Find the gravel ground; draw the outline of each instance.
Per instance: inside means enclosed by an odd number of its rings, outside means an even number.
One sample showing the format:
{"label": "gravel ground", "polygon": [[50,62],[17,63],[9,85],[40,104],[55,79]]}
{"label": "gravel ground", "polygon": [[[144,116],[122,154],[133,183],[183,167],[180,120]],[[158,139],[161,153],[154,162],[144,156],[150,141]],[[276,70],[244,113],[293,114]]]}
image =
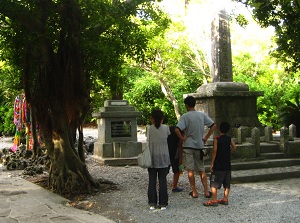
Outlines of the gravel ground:
{"label": "gravel ground", "polygon": [[9,137],[1,136],[0,139],[0,150],[4,148],[11,148],[13,144],[13,137]]}
{"label": "gravel ground", "polygon": [[[232,184],[231,189],[228,206],[220,205],[216,207],[205,207],[202,203],[208,200],[204,196],[203,189],[199,177],[195,178],[198,186],[199,197],[195,199],[189,196],[190,188],[186,172],[181,176],[179,185],[184,188],[184,192],[175,193],[171,191],[172,173],[168,174],[169,202],[168,210],[149,210],[147,202],[147,193],[148,175],[147,170],[141,168],[137,166],[115,167],[109,166],[101,166],[96,163],[92,159],[88,158],[87,163],[91,173],[97,179],[102,178],[111,181],[117,185],[117,190],[111,190],[88,198],[89,202],[93,203],[91,210],[117,222],[122,223],[132,222],[145,223],[189,223],[200,222],[204,223],[219,222],[243,222],[260,223],[264,222],[273,223],[295,223],[300,221],[300,179],[291,179],[278,181],[244,184]],[[139,141],[144,141],[145,139],[143,135],[138,135]],[[218,198],[222,198],[223,189],[220,189]],[[92,131],[87,131],[86,134],[92,134]]]}
{"label": "gravel ground", "polygon": [[[205,207],[201,204],[209,199],[204,199],[203,189],[199,177],[196,178],[196,185],[198,185],[199,197],[195,199],[189,196],[190,189],[186,173],[181,176],[179,185],[185,188],[183,192],[175,193],[171,191],[172,173],[168,174],[169,192],[169,205],[167,210],[149,210],[147,202],[147,193],[148,175],[146,170],[136,166],[115,167],[109,166],[102,166],[97,163],[88,156],[86,161],[91,174],[96,179],[103,179],[103,183],[110,180],[111,184],[103,184],[103,191],[93,196],[83,197],[81,201],[76,203],[76,207],[86,209],[104,216],[119,223],[130,223],[134,222],[141,223],[170,223],[177,222],[182,223],[207,222],[249,222],[254,223],[258,222],[279,223],[295,223],[300,221],[300,179],[291,179],[279,181],[244,184],[233,184],[231,188],[230,198],[228,206],[220,205],[216,207]],[[97,138],[97,130],[93,129],[84,130],[86,138],[88,136]],[[224,190],[220,189],[219,197],[220,199]],[[1,147],[5,143],[1,137]],[[138,138],[144,140],[143,135]]]}
{"label": "gravel ground", "polygon": [[[100,166],[91,160],[87,160],[92,175],[96,178],[108,179],[117,185],[118,190],[112,190],[88,198],[89,202],[94,204],[91,210],[117,222],[128,222],[157,223],[162,222],[166,223],[181,222],[189,223],[196,222],[216,222],[220,221],[225,222],[259,222],[278,223],[284,222],[288,223],[295,222],[299,222],[300,215],[299,211],[300,203],[300,191],[299,187],[300,179],[293,179],[261,183],[241,184],[235,184],[231,186],[230,202],[228,206],[222,205],[215,207],[206,207],[201,204],[208,200],[204,196],[199,177],[197,179],[199,197],[195,199],[189,196],[190,189],[186,174],[183,174],[180,180],[180,185],[184,188],[184,192],[175,193],[171,191],[172,174],[168,174],[169,190],[169,205],[167,210],[149,210],[147,203],[147,190],[148,176],[146,170],[136,166],[118,167]],[[221,198],[223,190],[220,190],[219,198]]]}

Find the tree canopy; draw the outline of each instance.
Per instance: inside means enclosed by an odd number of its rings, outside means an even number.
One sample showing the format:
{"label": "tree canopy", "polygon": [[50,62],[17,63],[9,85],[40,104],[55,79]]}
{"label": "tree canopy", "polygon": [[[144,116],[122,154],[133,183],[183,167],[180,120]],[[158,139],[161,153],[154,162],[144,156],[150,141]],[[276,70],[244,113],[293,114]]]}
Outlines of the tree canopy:
{"label": "tree canopy", "polygon": [[[0,5],[0,18],[1,60],[20,71],[20,81],[23,85],[27,101],[30,105],[32,114],[36,116],[51,163],[49,175],[49,186],[59,193],[66,193],[87,192],[97,185],[90,175],[85,165],[82,145],[83,135],[82,128],[84,120],[89,111],[90,99],[90,90],[95,79],[102,79],[118,95],[118,89],[119,69],[125,56],[133,57],[137,60],[144,60],[144,50],[150,37],[147,33],[152,33],[152,36],[161,31],[167,26],[168,20],[151,0],[120,1],[110,0],[61,0],[57,1],[47,0],[1,0]],[[78,148],[75,148],[75,137],[77,129],[79,137]],[[148,24],[148,31],[143,30]]]}
{"label": "tree canopy", "polygon": [[273,53],[274,56],[278,58],[279,61],[284,62],[288,71],[296,72],[300,70],[300,54],[299,50],[300,46],[300,32],[299,28],[300,22],[300,1],[298,0],[279,1],[279,0],[274,1],[256,0],[236,0],[242,3],[251,9],[253,15],[257,20],[263,27],[273,26],[275,28],[276,36],[277,49]]}

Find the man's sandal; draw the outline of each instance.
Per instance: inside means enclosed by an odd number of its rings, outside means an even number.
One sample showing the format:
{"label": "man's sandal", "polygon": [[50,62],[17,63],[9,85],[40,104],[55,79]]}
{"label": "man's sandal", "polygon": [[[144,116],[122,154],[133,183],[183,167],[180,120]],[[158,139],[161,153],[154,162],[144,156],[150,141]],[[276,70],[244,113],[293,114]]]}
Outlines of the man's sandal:
{"label": "man's sandal", "polygon": [[211,201],[204,202],[203,205],[206,206],[218,206],[219,202],[218,204],[218,200],[209,200]]}
{"label": "man's sandal", "polygon": [[212,197],[212,193],[213,192],[209,191],[209,195],[205,195],[205,198],[211,198]]}
{"label": "man's sandal", "polygon": [[217,203],[224,205],[228,205],[229,203],[227,199],[227,201],[223,199],[221,199],[217,201],[219,202]]}

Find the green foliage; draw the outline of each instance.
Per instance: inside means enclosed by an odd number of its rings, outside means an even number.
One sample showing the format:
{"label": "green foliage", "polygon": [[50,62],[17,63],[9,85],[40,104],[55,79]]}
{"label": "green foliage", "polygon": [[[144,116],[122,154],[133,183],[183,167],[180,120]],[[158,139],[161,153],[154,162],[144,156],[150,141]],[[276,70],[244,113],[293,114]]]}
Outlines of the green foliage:
{"label": "green foliage", "polygon": [[[144,61],[146,57],[145,52],[150,40],[161,33],[168,26],[169,18],[152,1],[135,1],[136,7],[131,8],[131,3],[125,8],[125,4],[114,1],[110,3],[107,1],[94,1],[92,6],[83,9],[84,17],[84,22],[88,24],[84,33],[84,52],[86,60],[85,62],[90,71],[91,77],[91,89],[103,89],[103,86],[108,87],[109,92],[105,96],[109,99],[122,99],[124,88],[123,84],[128,82],[128,78],[122,71],[124,62],[129,58],[136,62]],[[137,10],[137,14],[135,17],[133,9]],[[138,2],[144,2],[139,5]],[[102,55],[96,57],[94,55]]]}
{"label": "green foliage", "polygon": [[279,117],[282,125],[287,127],[291,124],[294,124],[296,127],[297,137],[299,137],[300,135],[300,91],[299,91],[294,95],[294,99],[285,101],[285,105],[281,106],[279,109]]}
{"label": "green foliage", "polygon": [[[60,194],[89,193],[98,185],[92,178],[84,162],[85,159],[82,140],[80,136],[75,153],[75,132],[81,129],[83,122],[90,110],[90,96],[95,96],[100,92],[103,97],[107,95],[107,85],[113,98],[122,97],[122,83],[128,79],[120,73],[125,58],[129,57],[136,61],[141,61],[146,57],[144,52],[149,40],[166,27],[168,20],[157,7],[156,1],[148,0],[121,1],[103,0],[72,1],[68,0],[50,1],[42,1],[24,0],[20,1],[0,0],[0,37],[3,41],[0,46],[4,52],[1,56],[0,61],[10,61],[10,65],[20,71],[22,79],[17,80],[23,84],[27,101],[30,105],[42,133],[46,149],[51,161],[51,170],[49,174],[49,185],[50,189]],[[38,151],[33,147],[34,155],[39,155]]]}
{"label": "green foliage", "polygon": [[130,105],[131,105],[135,106],[138,111],[142,112],[142,114],[141,118],[139,118],[138,124],[144,125],[150,123],[150,116],[151,112],[154,108],[158,108],[162,109],[163,112],[165,112],[162,108],[160,101],[164,98],[163,92],[162,94],[161,89],[159,82],[154,78],[148,75],[148,76],[144,75],[146,76],[140,78],[136,80],[132,89],[126,93],[124,95],[124,99],[128,100]]}
{"label": "green foliage", "polygon": [[[203,56],[201,52],[195,48],[191,49],[188,36],[182,23],[171,23],[169,27],[165,32],[158,35],[150,40],[148,47],[145,53],[147,60],[139,64],[135,64],[130,60],[128,63],[136,66],[136,68],[128,67],[126,70],[126,76],[131,78],[129,80],[130,85],[126,86],[125,93],[125,98],[140,111],[144,114],[143,115],[141,123],[148,123],[151,110],[158,107],[162,109],[166,117],[166,122],[173,125],[177,123],[178,114],[185,112],[183,104],[183,94],[194,92],[203,82],[204,77],[203,68],[199,68],[198,64],[194,61],[199,61],[203,60]],[[150,85],[152,90],[153,95],[149,103],[149,89]],[[147,78],[142,77],[146,75]],[[206,69],[209,69],[207,65]],[[175,104],[177,104],[179,109]]]}
{"label": "green foliage", "polygon": [[8,135],[12,135],[15,131],[15,126],[13,122],[13,117],[14,113],[13,106],[10,106],[12,105],[8,103],[4,104],[0,102],[1,103],[0,110],[0,120],[2,124],[0,124],[0,132],[3,134]]}
{"label": "green foliage", "polygon": [[6,134],[11,135],[13,134],[15,130],[15,126],[13,122],[14,102],[16,96],[21,93],[21,88],[19,80],[19,73],[17,70],[11,69],[13,68],[7,64],[9,63],[0,62],[0,132]]}
{"label": "green foliage", "polygon": [[235,15],[235,19],[238,24],[242,27],[246,27],[249,23],[249,22],[245,17],[244,15],[240,14],[236,16]]}
{"label": "green foliage", "polygon": [[[77,61],[73,70],[80,72],[79,66],[83,65],[84,78],[80,79],[74,76],[69,80],[78,80],[80,83],[74,91],[84,93],[79,87],[85,85],[83,79],[87,80],[87,84],[92,110],[103,106],[104,100],[111,99],[122,99],[124,83],[128,83],[128,77],[121,72],[125,58],[132,58],[136,61],[143,61],[145,57],[145,49],[149,41],[160,33],[168,26],[169,18],[159,9],[157,4],[150,0],[138,0],[130,2],[98,0],[100,1],[83,1],[72,4],[65,4],[65,1],[49,1],[43,5],[35,1],[25,1],[19,2],[1,1],[0,6],[1,19],[0,23],[3,28],[0,32],[1,48],[0,60],[7,60],[19,70],[25,71],[30,76],[23,80],[29,89],[29,93],[33,93],[36,81],[40,79],[39,72],[44,69],[37,69],[40,64],[48,60],[57,61],[61,60],[60,65],[64,66],[71,59],[66,59],[62,56],[54,59],[53,58],[60,53],[65,56],[70,55],[79,56],[74,47],[80,46],[80,56],[84,62]],[[68,8],[74,12],[80,22],[80,30],[76,30],[74,25],[68,28],[73,17],[64,16],[61,9]],[[66,93],[59,93],[65,87],[57,87],[55,93],[65,97]],[[53,65],[50,72],[58,75],[57,67]],[[16,11],[25,17],[21,22]],[[60,79],[53,76],[44,82],[50,82],[54,79]],[[35,55],[24,59],[26,53]],[[49,55],[45,56],[47,50],[52,51]],[[51,83],[47,87],[41,89],[51,89]],[[28,62],[24,70],[24,61]],[[67,52],[69,45],[72,52]],[[88,114],[87,120],[93,119]],[[28,83],[34,83],[29,88]],[[16,79],[20,83],[22,78]],[[67,86],[72,86],[70,81]],[[16,19],[8,19],[9,16]],[[72,94],[72,90],[66,91]],[[70,34],[65,33],[70,30]],[[73,69],[65,69],[70,71]]]}
{"label": "green foliage", "polygon": [[[266,42],[261,42],[262,33],[256,41],[255,39],[256,35],[251,33],[251,37],[243,45],[251,53],[244,53],[233,58],[234,81],[246,82],[251,90],[264,92],[264,96],[258,97],[257,101],[258,117],[260,121],[263,125],[271,126],[276,130],[280,129],[282,125],[279,115],[278,110],[280,108],[295,97],[295,93],[299,87],[299,73],[297,73],[299,62],[299,55],[298,50],[300,45],[299,36],[299,31],[294,27],[298,27],[299,17],[299,4],[295,1],[279,1],[247,0],[239,0],[236,2],[241,2],[250,8],[255,21],[259,23],[262,27],[274,26],[275,30],[275,36],[272,42],[266,38],[262,39]],[[270,28],[265,30],[271,30]]]}
{"label": "green foliage", "polygon": [[254,16],[263,27],[274,26],[276,33],[275,39],[278,46],[276,50],[273,54],[278,60],[284,63],[287,70],[295,72],[300,69],[300,56],[299,52],[300,44],[300,31],[298,28],[300,25],[300,5],[298,0],[278,1],[252,0],[236,0],[243,3],[251,8]]}
{"label": "green foliage", "polygon": [[[140,125],[150,124],[150,114],[152,110],[157,108],[161,109],[164,113],[165,117],[165,123],[173,125],[177,123],[177,119],[175,114],[173,105],[165,96],[162,91],[161,86],[159,82],[156,77],[146,72],[139,68],[133,67],[128,67],[125,69],[127,75],[131,77],[124,94],[124,99],[128,100],[130,105],[135,106],[137,110],[141,112],[142,116],[137,120]],[[178,85],[173,88],[173,92],[179,104],[179,108],[181,112],[186,112],[183,104],[183,94],[186,93],[186,89],[184,83],[178,82]]]}
{"label": "green foliage", "polygon": [[265,96],[258,97],[257,102],[257,110],[259,121],[264,125],[271,126],[276,130],[280,129],[281,125],[278,114],[278,108],[282,106],[285,102],[286,98],[289,98],[294,90],[298,85],[297,80],[297,75],[295,75],[295,80],[292,75],[288,76],[285,71],[276,64],[275,60],[267,57],[264,59],[258,62],[253,59],[250,54],[243,54],[233,58],[234,65],[233,68],[234,77],[234,81],[241,82],[248,84],[251,91],[263,91]]}

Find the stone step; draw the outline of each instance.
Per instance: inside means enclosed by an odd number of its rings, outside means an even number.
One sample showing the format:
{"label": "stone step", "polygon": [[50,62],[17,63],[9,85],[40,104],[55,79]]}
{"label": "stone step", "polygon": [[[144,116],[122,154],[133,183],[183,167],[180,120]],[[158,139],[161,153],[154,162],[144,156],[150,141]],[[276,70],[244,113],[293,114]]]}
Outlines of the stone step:
{"label": "stone step", "polygon": [[[266,160],[246,161],[239,161],[241,162],[232,161],[232,171],[245,171],[254,172],[260,169],[264,169],[283,168],[300,165],[300,158],[286,158],[284,159],[272,159]],[[208,174],[210,171],[210,167],[208,161],[205,162],[206,170]]]}
{"label": "stone step", "polygon": [[285,157],[285,154],[283,153],[277,152],[273,152],[271,153],[261,153],[260,156],[264,159],[281,159]]}
{"label": "stone step", "polygon": [[279,152],[280,150],[279,146],[279,142],[271,142],[265,143],[267,142],[261,142],[260,145],[260,152],[262,153],[266,153]]}
{"label": "stone step", "polygon": [[300,158],[284,158],[282,159],[268,159],[252,161],[247,161],[239,162],[233,161],[232,164],[232,171],[244,170],[248,170],[259,169],[268,168],[283,167],[287,167],[291,166],[300,165]]}
{"label": "stone step", "polygon": [[[300,158],[286,158],[282,159],[267,159],[263,160],[249,161],[239,162],[233,161],[232,166],[232,183],[246,183],[264,181],[276,180],[292,178],[300,177]],[[206,168],[207,173],[209,173],[209,168]]]}
{"label": "stone step", "polygon": [[296,178],[300,177],[300,165],[297,165],[293,166],[279,167],[269,168],[255,169],[232,171],[232,183],[244,183],[257,182],[264,181],[279,180],[291,178]]}

